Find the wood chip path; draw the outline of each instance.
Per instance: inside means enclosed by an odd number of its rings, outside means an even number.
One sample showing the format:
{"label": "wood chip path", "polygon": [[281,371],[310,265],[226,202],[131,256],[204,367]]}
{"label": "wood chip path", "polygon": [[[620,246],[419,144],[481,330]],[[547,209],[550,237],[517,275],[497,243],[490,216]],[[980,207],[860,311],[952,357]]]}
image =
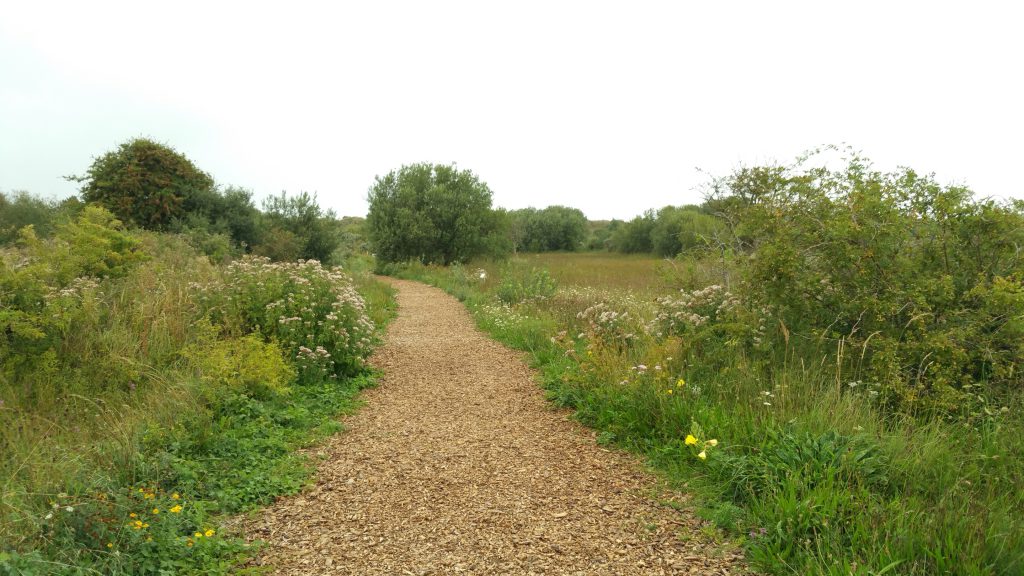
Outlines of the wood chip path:
{"label": "wood chip path", "polygon": [[464,306],[438,289],[397,279],[399,314],[371,362],[384,371],[380,386],[365,393],[366,405],[345,421],[346,429],[318,449],[322,458],[314,485],[297,496],[285,498],[243,523],[246,535],[269,543],[256,564],[273,566],[276,574],[440,575],[445,574],[740,574],[742,570],[737,554],[719,550],[698,533],[699,521],[655,500],[656,484],[634,457],[596,445],[593,433],[551,408],[522,357],[478,332]]}

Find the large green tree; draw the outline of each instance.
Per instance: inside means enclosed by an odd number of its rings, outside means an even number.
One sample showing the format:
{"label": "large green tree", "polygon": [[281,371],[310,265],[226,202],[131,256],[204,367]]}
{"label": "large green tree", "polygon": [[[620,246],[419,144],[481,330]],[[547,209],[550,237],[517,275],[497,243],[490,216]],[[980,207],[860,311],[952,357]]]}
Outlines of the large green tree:
{"label": "large green tree", "polygon": [[491,208],[492,193],[488,186],[469,170],[460,170],[454,166],[419,163],[402,167],[384,176],[378,176],[368,193],[369,208],[367,222],[371,242],[377,258],[382,263],[414,260],[426,263],[450,264],[464,261],[487,252],[494,246],[493,237],[503,218]]}
{"label": "large green tree", "polygon": [[540,210],[529,208],[512,212],[513,222],[512,236],[516,249],[531,252],[558,251],[574,251],[582,247],[587,234],[587,219],[580,210],[563,206],[550,206]]}
{"label": "large green tree", "polygon": [[146,228],[164,230],[171,228],[173,223],[196,211],[201,211],[209,199],[217,195],[215,184],[210,175],[200,170],[186,157],[169,146],[144,138],[137,138],[121,144],[117,149],[96,158],[84,176],[74,176],[69,178],[82,183],[81,193],[84,201],[100,203],[122,220]]}

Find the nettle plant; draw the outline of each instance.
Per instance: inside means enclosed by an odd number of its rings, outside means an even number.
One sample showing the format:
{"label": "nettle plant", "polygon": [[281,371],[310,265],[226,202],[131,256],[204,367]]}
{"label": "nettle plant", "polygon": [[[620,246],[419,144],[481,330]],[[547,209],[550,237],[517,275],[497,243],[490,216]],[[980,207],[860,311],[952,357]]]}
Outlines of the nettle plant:
{"label": "nettle plant", "polygon": [[339,268],[325,268],[318,261],[308,260],[295,263],[273,263],[268,258],[249,256],[228,265],[223,282],[196,287],[201,301],[207,306],[212,321],[228,332],[236,334],[259,333],[266,341],[275,341],[290,357],[297,369],[300,382],[353,375],[364,368],[364,359],[371,353],[375,327],[366,312],[365,302],[356,290],[350,277]]}

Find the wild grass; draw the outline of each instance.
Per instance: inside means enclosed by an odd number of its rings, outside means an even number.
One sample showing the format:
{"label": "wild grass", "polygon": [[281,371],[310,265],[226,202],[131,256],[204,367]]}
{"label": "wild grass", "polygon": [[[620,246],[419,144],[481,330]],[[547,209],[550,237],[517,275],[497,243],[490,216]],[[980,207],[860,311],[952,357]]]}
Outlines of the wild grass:
{"label": "wild grass", "polygon": [[[769,347],[758,353],[740,344],[727,328],[698,337],[656,336],[657,304],[630,286],[658,290],[647,269],[634,258],[610,267],[646,276],[630,281],[596,270],[589,286],[585,271],[618,257],[603,255],[558,255],[519,266],[479,263],[487,279],[464,269],[410,266],[396,273],[439,285],[466,302],[480,326],[499,340],[529,353],[553,402],[574,408],[577,419],[599,430],[599,440],[638,452],[678,487],[698,495],[697,513],[744,546],[749,560],[758,570],[775,574],[1024,574],[1024,447],[1021,443],[1024,421],[1020,396],[1008,401],[1006,410],[978,422],[895,414],[872,400],[872,390],[862,383],[835,343],[792,340],[780,326],[758,332]],[[523,276],[544,262],[553,278],[568,279],[552,295],[503,304],[496,295],[509,274]],[[730,271],[712,261],[677,261],[675,270],[695,270],[677,281],[692,286]]]}
{"label": "wild grass", "polygon": [[532,254],[524,253],[513,257],[513,262],[519,262],[523,265],[546,269],[558,283],[564,286],[596,287],[644,293],[661,291],[665,285],[665,280],[661,273],[661,269],[671,265],[668,261],[646,255],[625,255],[602,252],[545,252]]}

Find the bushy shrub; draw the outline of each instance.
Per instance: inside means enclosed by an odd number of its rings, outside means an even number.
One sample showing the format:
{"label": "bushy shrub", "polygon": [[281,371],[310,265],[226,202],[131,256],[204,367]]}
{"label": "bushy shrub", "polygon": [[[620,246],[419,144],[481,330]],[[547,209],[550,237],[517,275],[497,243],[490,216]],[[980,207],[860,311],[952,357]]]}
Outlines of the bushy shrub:
{"label": "bushy shrub", "polygon": [[40,237],[47,238],[52,235],[58,225],[74,217],[82,207],[82,203],[75,198],[71,198],[59,202],[36,197],[22,190],[7,194],[0,192],[0,245],[12,244],[17,238],[20,229],[30,225]]}
{"label": "bushy shrub", "polygon": [[17,248],[0,255],[0,372],[12,377],[16,373],[45,373],[56,368],[61,341],[73,328],[74,323],[84,312],[95,309],[100,279],[123,277],[134,266],[146,258],[139,248],[139,241],[122,230],[121,223],[101,207],[89,206],[73,221],[59,226],[53,238],[46,240],[39,239],[31,226],[21,229]]}
{"label": "bushy shrub", "polygon": [[368,194],[369,208],[366,223],[377,260],[381,263],[415,261],[426,264],[436,263],[445,265],[465,261],[488,252],[498,245],[490,235],[505,221],[502,215],[491,210],[492,192],[473,172],[450,166],[421,163],[402,167],[384,176],[378,176]]}
{"label": "bushy shrub", "polygon": [[732,223],[733,254],[744,277],[743,298],[755,305],[768,305],[802,342],[828,342],[859,377],[880,385],[879,400],[899,411],[979,414],[992,397],[1021,387],[1021,360],[1020,319],[1024,313],[1021,285],[1024,263],[1018,247],[1024,244],[1024,212],[1020,203],[974,202],[969,189],[941,185],[906,168],[892,173],[872,171],[865,160],[855,157],[842,169],[787,167],[761,167],[741,170],[723,182],[728,195],[715,202],[725,221]]}
{"label": "bushy shrub", "polygon": [[186,157],[170,147],[144,138],[136,138],[120,145],[118,149],[107,153],[95,160],[85,175],[70,178],[84,183],[81,192],[84,201],[100,203],[124,221],[149,229],[165,230],[175,221],[194,211],[203,198],[214,193],[214,181],[208,174],[200,170]]}
{"label": "bushy shrub", "polygon": [[264,399],[277,395],[283,395],[289,392],[289,386],[296,376],[296,372],[276,343],[263,341],[254,334],[243,337],[216,341],[189,350],[187,354],[194,360],[200,372],[200,378],[206,386],[216,389],[222,389],[247,394],[255,398]]}
{"label": "bushy shrub", "polygon": [[616,251],[626,253],[651,253],[653,249],[652,234],[655,224],[655,215],[652,209],[617,227],[610,239],[610,245]]}
{"label": "bushy shrub", "polygon": [[509,266],[502,274],[502,279],[496,290],[496,294],[501,301],[507,304],[515,304],[531,300],[543,299],[552,296],[557,288],[557,284],[546,269],[532,268],[528,269],[516,266]]}
{"label": "bushy shrub", "polygon": [[350,277],[338,268],[330,269],[313,260],[294,263],[274,263],[263,257],[248,256],[230,264],[225,272],[223,283],[195,287],[215,323],[231,334],[259,333],[266,341],[276,341],[294,361],[301,379],[335,377],[353,374],[363,369],[363,361],[371,349],[374,325],[367,315],[364,301],[353,285]]}
{"label": "bushy shrub", "polygon": [[263,201],[264,220],[267,230],[255,252],[278,261],[293,261],[299,259],[304,259],[328,262],[340,244],[341,232],[337,229],[334,211],[325,211],[318,205],[316,197],[305,192],[290,197],[284,191],[278,196],[270,196]]}

